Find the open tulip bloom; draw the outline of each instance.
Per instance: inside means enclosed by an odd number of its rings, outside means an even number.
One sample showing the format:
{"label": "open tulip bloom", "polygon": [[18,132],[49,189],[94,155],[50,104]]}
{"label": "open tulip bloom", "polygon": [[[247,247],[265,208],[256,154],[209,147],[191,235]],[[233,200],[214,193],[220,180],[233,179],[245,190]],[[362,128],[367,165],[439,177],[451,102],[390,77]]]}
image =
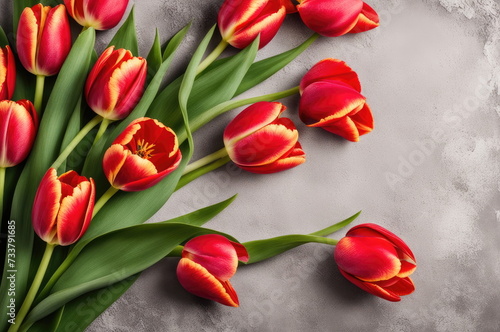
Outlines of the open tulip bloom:
{"label": "open tulip bloom", "polygon": [[[48,1],[23,10],[15,0],[13,21],[17,23],[17,53],[12,52],[4,31],[0,30],[0,218],[8,220],[9,242],[15,232],[16,264],[5,264],[4,276],[16,268],[16,295],[0,296],[0,317],[0,330],[10,332],[52,329],[81,332],[117,298],[112,296],[92,305],[96,290],[124,292],[135,281],[134,276],[166,257],[180,257],[176,272],[180,285],[193,294],[228,306],[239,307],[239,299],[230,281],[240,266],[265,260],[305,243],[335,246],[334,258],[342,274],[355,285],[381,298],[396,301],[415,290],[410,276],[416,268],[415,257],[406,244],[391,232],[377,225],[365,224],[354,227],[339,241],[326,237],[353,221],[360,213],[313,233],[288,235],[240,243],[230,235],[203,226],[231,203],[235,197],[162,222],[146,222],[178,190],[191,181],[231,161],[241,169],[258,174],[277,173],[305,163],[305,153],[299,141],[299,131],[291,119],[281,116],[287,107],[277,100],[299,93],[298,116],[308,127],[320,127],[354,142],[373,129],[373,116],[364,96],[358,76],[345,62],[331,58],[320,61],[287,90],[244,99],[234,98],[268,78],[285,66],[322,35],[333,36],[369,30],[379,25],[376,11],[360,0],[301,0],[298,5],[290,0],[224,0],[217,17],[221,37],[214,36],[215,26],[202,39],[179,78],[163,86],[170,65],[182,41],[187,41],[188,27],[181,30],[164,45],[158,33],[147,57],[135,56],[139,49],[132,12],[99,58],[95,59],[96,30],[110,29],[120,22],[129,0],[64,0],[65,5],[44,6]],[[256,62],[258,50],[275,37],[287,14],[296,11],[309,28],[317,32],[294,48]],[[223,133],[224,148],[191,162],[196,146],[194,132],[221,114],[243,106],[247,107],[227,124]],[[72,43],[67,11],[84,28]],[[16,53],[21,64],[37,77],[30,80],[16,73],[15,59]],[[214,62],[228,45],[243,49],[232,56]],[[34,102],[24,99],[15,102],[10,99],[31,91],[35,89]],[[9,294],[10,280],[1,278],[0,294]],[[89,316],[79,321],[81,304],[90,305]],[[55,75],[54,82],[43,91],[44,76]],[[3,211],[3,191],[13,204]],[[92,111],[97,113],[88,123],[81,123]],[[221,41],[210,52],[212,38]],[[5,263],[10,262],[12,253],[6,251]],[[33,231],[43,241],[33,240]],[[42,100],[48,101],[42,113]],[[50,261],[54,252],[59,259]]]}

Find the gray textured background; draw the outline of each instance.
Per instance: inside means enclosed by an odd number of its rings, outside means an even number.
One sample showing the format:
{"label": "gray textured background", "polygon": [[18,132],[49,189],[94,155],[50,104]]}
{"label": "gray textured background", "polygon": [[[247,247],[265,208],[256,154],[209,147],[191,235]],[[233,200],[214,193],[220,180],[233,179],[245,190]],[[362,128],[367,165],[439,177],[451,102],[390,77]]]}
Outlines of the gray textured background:
{"label": "gray textured background", "polygon": [[[365,95],[374,113],[377,128],[358,143],[347,142],[319,129],[306,128],[297,118],[297,96],[282,100],[288,107],[287,116],[296,120],[307,159],[305,164],[286,172],[265,176],[240,172],[230,166],[199,179],[175,194],[150,221],[160,221],[221,201],[239,192],[238,200],[206,226],[232,234],[242,242],[292,233],[309,233],[345,218],[362,209],[363,213],[355,223],[375,222],[391,230],[406,241],[417,257],[418,268],[413,276],[417,291],[398,303],[390,303],[363,292],[342,278],[332,259],[332,247],[317,244],[304,246],[268,261],[240,269],[231,281],[240,298],[241,308],[231,308],[194,297],[181,288],[175,277],[176,259],[164,259],[146,271],[127,293],[94,322],[89,331],[391,331],[500,331],[500,308],[499,157],[500,3],[496,0],[373,0],[369,2],[381,16],[381,27],[368,33],[319,40],[277,75],[246,94],[252,96],[282,90],[296,85],[308,68],[323,58],[334,57],[344,60],[359,74]],[[202,1],[134,1],[141,49],[148,50],[157,27],[164,40],[192,20],[193,28],[175,65],[179,72],[201,37],[215,21],[222,0]],[[275,39],[258,54],[264,58],[295,46],[311,34],[296,16],[289,16]],[[224,126],[237,112],[232,112],[217,119],[195,135],[198,158],[222,147],[221,136]],[[111,37],[110,32],[99,34],[101,49]],[[342,230],[334,236],[339,239],[347,230]]]}

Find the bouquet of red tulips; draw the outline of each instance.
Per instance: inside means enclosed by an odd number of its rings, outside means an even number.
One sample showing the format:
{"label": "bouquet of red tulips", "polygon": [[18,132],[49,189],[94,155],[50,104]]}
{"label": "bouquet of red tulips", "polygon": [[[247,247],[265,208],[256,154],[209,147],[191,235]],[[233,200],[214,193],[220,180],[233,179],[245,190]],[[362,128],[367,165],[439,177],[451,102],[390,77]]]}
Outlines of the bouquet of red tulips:
{"label": "bouquet of red tulips", "polygon": [[[415,290],[409,275],[416,269],[415,257],[406,244],[394,234],[376,224],[355,225],[340,241],[325,237],[352,222],[358,214],[311,234],[297,234],[240,243],[230,235],[202,226],[232,203],[235,197],[176,218],[156,223],[144,223],[178,190],[191,181],[229,162],[246,171],[261,174],[281,172],[300,165],[307,159],[292,119],[282,116],[287,108],[276,100],[300,93],[299,117],[308,127],[319,127],[353,142],[374,129],[372,112],[362,93],[357,73],[341,60],[325,59],[312,66],[294,89],[243,99],[238,96],[275,74],[321,36],[332,37],[374,29],[380,23],[376,11],[361,0],[303,0],[296,3],[290,0],[225,0],[219,9],[217,26],[221,37],[215,35],[215,25],[199,43],[183,73],[165,86],[163,81],[177,50],[189,32],[189,25],[174,34],[166,42],[157,34],[148,54],[139,57],[133,11],[119,28],[106,49],[99,55],[94,49],[97,30],[112,29],[120,23],[128,7],[128,0],[64,0],[64,4],[51,0],[36,3],[32,0],[15,0],[13,4],[13,27],[0,28],[0,212],[3,268],[0,305],[2,331],[54,331],[82,331],[132,285],[142,271],[167,256],[180,258],[177,269],[178,282],[192,294],[234,307],[239,305],[237,293],[230,282],[239,264],[254,264],[306,243],[317,243],[335,246],[334,258],[342,274],[350,281],[364,290],[387,300],[396,301]],[[228,124],[223,135],[224,148],[192,162],[194,143],[192,133],[223,113],[242,106],[248,106]],[[296,12],[313,34],[297,47],[256,62],[257,52],[274,38],[286,16]],[[78,320],[74,319],[80,303],[93,306],[92,314]],[[105,301],[96,301],[91,294],[104,288],[111,294]],[[228,46],[240,50],[229,57],[220,56]],[[72,36],[71,25],[81,25],[79,36]],[[212,51],[208,50],[212,38],[221,41]]]}

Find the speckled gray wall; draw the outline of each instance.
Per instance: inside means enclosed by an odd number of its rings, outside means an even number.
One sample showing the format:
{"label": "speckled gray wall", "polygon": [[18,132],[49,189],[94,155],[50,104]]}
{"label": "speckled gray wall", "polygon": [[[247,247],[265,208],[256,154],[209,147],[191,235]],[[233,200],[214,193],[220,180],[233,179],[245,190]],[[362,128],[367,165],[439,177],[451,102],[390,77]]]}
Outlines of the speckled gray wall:
{"label": "speckled gray wall", "polygon": [[[230,308],[194,297],[181,288],[175,277],[176,259],[165,259],[144,272],[130,290],[92,324],[88,331],[456,331],[500,331],[500,217],[499,171],[500,123],[500,3],[494,0],[372,0],[368,3],[380,13],[382,27],[363,34],[320,39],[283,70],[244,96],[252,96],[282,90],[296,85],[307,69],[322,58],[333,57],[346,61],[360,76],[364,93],[374,113],[377,128],[357,143],[343,141],[322,130],[308,129],[297,118],[297,96],[284,99],[288,114],[298,125],[302,145],[307,154],[307,163],[290,171],[266,176],[245,173],[229,166],[197,180],[176,193],[150,222],[164,220],[222,200],[238,193],[238,200],[206,226],[232,234],[241,241],[245,241],[292,233],[309,233],[363,210],[362,216],[354,223],[375,222],[395,232],[409,244],[417,258],[418,267],[413,277],[417,290],[399,303],[390,303],[359,290],[340,276],[332,259],[332,248],[324,245],[307,245],[260,264],[241,268],[232,280],[240,299],[241,308]],[[193,28],[176,61],[171,77],[180,72],[201,37],[216,21],[217,10],[223,0],[201,1],[134,0],[140,45],[144,56],[152,41],[156,26],[164,40],[189,22],[193,21]],[[311,34],[296,16],[289,16],[275,40],[259,52],[258,58],[265,58],[295,46]],[[197,158],[219,149],[224,126],[237,112],[229,112],[195,134]],[[101,50],[112,36],[112,32],[99,33]],[[338,239],[345,230],[335,234]]]}

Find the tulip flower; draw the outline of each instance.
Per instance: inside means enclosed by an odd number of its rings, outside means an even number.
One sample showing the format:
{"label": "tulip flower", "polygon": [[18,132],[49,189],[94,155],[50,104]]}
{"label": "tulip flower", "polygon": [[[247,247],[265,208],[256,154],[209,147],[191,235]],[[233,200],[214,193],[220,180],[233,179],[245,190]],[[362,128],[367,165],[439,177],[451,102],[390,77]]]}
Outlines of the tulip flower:
{"label": "tulip flower", "polygon": [[224,143],[228,154],[232,161],[241,168],[250,172],[263,174],[283,171],[299,165],[305,162],[305,154],[298,140],[298,132],[292,121],[287,118],[280,118],[279,115],[287,108],[279,102],[258,102],[248,107],[244,110],[229,123],[224,132]]}
{"label": "tulip flower", "polygon": [[74,243],[83,236],[89,225],[91,220],[94,206],[95,196],[95,185],[93,180],[79,175],[74,171],[69,171],[57,177],[57,172],[54,168],[50,168],[43,177],[37,191],[33,205],[32,216],[33,227],[37,235],[43,240],[49,244],[66,246]]}
{"label": "tulip flower", "polygon": [[116,26],[122,18],[128,5],[129,0],[64,0],[64,2],[70,15],[77,23],[86,28],[91,27],[97,30],[107,30]]}
{"label": "tulip flower", "polygon": [[259,48],[261,48],[268,44],[277,33],[286,15],[286,10],[284,1],[280,0],[225,0],[220,9],[218,15],[218,26],[223,39],[232,46],[241,49],[249,45],[256,37],[260,35]]}
{"label": "tulip flower", "polygon": [[248,253],[244,246],[238,243],[230,241],[222,235],[214,234],[197,236],[186,243],[182,252],[182,256],[177,268],[177,277],[182,286],[189,292],[197,296],[215,301],[228,306],[238,307],[239,303],[237,295],[232,286],[229,280],[236,272],[238,264],[238,260],[247,262],[249,258]]}
{"label": "tulip flower", "polygon": [[182,157],[179,149],[177,137],[172,129],[165,126],[157,120],[148,118],[140,118],[133,121],[114,141],[105,153],[103,160],[103,169],[106,176],[111,185],[116,189],[127,191],[139,191],[144,190],[156,184],[178,167]]}
{"label": "tulip flower", "polygon": [[372,131],[374,126],[372,113],[370,108],[366,102],[366,98],[360,93],[361,87],[356,73],[342,61],[331,59],[326,59],[315,65],[303,78],[300,84],[301,97],[299,107],[299,116],[304,123],[311,127],[320,127],[353,142],[359,141],[359,136],[363,135]]}
{"label": "tulip flower", "polygon": [[339,241],[334,252],[334,258],[342,275],[355,285],[372,294],[390,301],[400,301],[400,297],[412,293],[415,288],[410,276],[416,268],[415,257],[407,245],[396,235],[380,226],[373,224],[361,224],[350,229],[344,238]]}
{"label": "tulip flower", "polygon": [[24,9],[20,17],[17,33],[17,48],[20,61],[27,71],[35,75],[44,76],[50,76],[58,73],[70,50],[71,46],[71,35],[68,17],[64,5],[58,5],[53,8],[38,4],[30,8],[28,7]]}
{"label": "tulip flower", "polygon": [[124,118],[129,115],[140,99],[144,90],[144,85],[146,80],[147,70],[146,60],[141,57],[134,57],[130,51],[123,49],[114,50],[113,45],[104,51],[95,64],[88,76],[85,87],[85,96],[88,104],[92,110],[106,119],[111,120],[119,120]]}
{"label": "tulip flower", "polygon": [[14,92],[16,80],[16,72],[15,61],[13,53],[8,45],[7,46],[0,48],[0,100],[8,100],[12,99]]}
{"label": "tulip flower", "polygon": [[23,161],[29,153],[34,142],[38,127],[38,117],[33,105],[29,100],[21,100],[17,102],[6,100],[1,100],[0,105],[0,168],[12,167]]}
{"label": "tulip flower", "polygon": [[369,30],[379,26],[379,17],[375,10],[361,0],[298,0],[299,4],[296,7],[304,24],[312,30],[324,36],[333,37],[340,36],[349,33],[357,33]]}

